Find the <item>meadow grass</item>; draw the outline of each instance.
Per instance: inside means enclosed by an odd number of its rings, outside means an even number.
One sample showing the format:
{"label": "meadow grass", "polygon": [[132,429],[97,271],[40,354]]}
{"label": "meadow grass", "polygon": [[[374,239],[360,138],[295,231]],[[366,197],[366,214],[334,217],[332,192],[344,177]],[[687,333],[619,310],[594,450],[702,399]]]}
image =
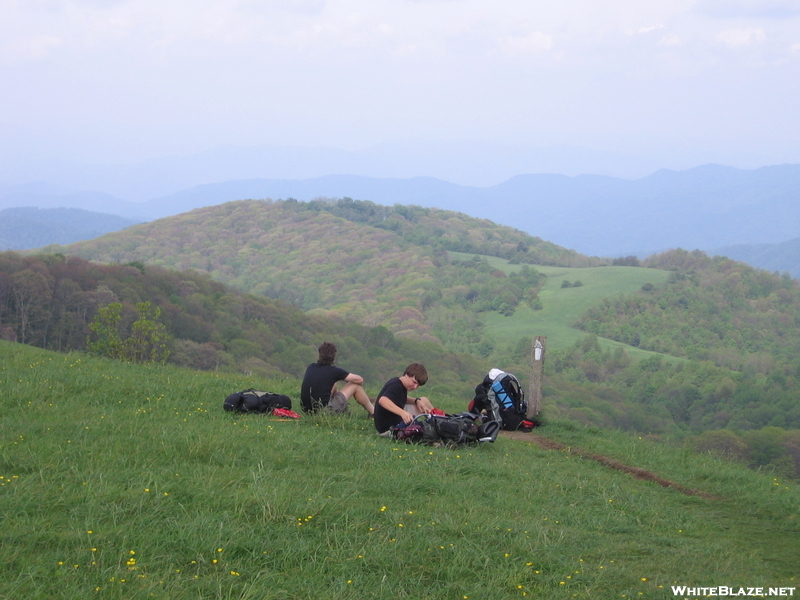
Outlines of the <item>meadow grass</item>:
{"label": "meadow grass", "polygon": [[[669,271],[639,267],[613,266],[577,268],[531,265],[538,271],[547,276],[547,282],[539,293],[543,309],[535,310],[525,303],[520,304],[513,315],[505,316],[495,311],[484,313],[485,327],[499,339],[508,340],[517,340],[523,337],[547,336],[549,349],[565,349],[587,336],[586,332],[575,328],[574,324],[589,309],[600,304],[605,299],[615,299],[621,295],[635,293],[646,283],[657,284],[665,282],[669,276]],[[656,354],[612,340],[600,337],[598,341],[603,350],[624,347],[633,358],[644,358]],[[506,260],[498,257],[482,256],[492,266],[507,273],[515,272],[522,268],[522,264],[511,264]],[[450,252],[454,260],[470,260],[474,255]],[[572,284],[579,280],[583,285],[577,287],[560,287],[565,280]]]}
{"label": "meadow grass", "polygon": [[601,453],[719,497],[713,501],[636,479],[569,452],[542,449],[530,442],[501,438],[494,444],[455,449],[400,444],[376,436],[371,422],[360,411],[344,416],[321,415],[294,420],[224,413],[221,403],[229,393],[251,387],[289,394],[297,404],[297,380],[256,381],[243,376],[121,363],[79,354],[62,355],[0,341],[0,515],[0,598],[337,599],[674,598],[670,585],[795,586],[800,575],[800,488],[736,465],[674,449],[667,443],[562,423],[548,423],[537,432],[571,447]]}

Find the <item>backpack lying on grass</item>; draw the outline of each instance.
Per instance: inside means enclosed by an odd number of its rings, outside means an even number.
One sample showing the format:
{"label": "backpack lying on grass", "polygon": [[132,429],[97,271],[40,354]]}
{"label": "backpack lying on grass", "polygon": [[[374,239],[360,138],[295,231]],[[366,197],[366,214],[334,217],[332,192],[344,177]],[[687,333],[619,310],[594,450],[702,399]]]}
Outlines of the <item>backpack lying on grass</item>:
{"label": "backpack lying on grass", "polygon": [[223,406],[224,410],[231,412],[250,413],[271,413],[276,409],[280,409],[291,410],[292,405],[291,400],[288,396],[261,391],[257,391],[253,389],[249,389],[229,395],[224,402]]}
{"label": "backpack lying on grass", "polygon": [[418,415],[410,424],[401,424],[391,428],[392,438],[409,443],[420,443],[432,445],[459,446],[466,445],[472,445],[485,442],[494,442],[500,430],[500,422],[491,420],[488,416],[465,412],[454,415]]}
{"label": "backpack lying on grass", "polygon": [[475,397],[469,405],[469,410],[478,414],[485,414],[493,420],[501,422],[503,429],[513,431],[518,429],[529,430],[535,426],[534,422],[526,421],[527,404],[524,393],[517,378],[513,375],[498,369],[492,369],[475,389]]}

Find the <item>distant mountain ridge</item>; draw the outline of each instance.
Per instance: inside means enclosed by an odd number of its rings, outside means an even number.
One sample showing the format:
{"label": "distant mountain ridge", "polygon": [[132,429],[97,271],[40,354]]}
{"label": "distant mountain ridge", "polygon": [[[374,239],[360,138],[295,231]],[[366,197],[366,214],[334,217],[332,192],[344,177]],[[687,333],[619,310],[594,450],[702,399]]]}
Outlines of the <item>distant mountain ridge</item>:
{"label": "distant mountain ridge", "polygon": [[0,209],[33,207],[42,209],[59,208],[72,208],[121,216],[139,221],[150,220],[137,213],[138,207],[137,203],[128,202],[106,193],[93,191],[77,191],[40,182],[36,182],[28,184],[0,187]]}
{"label": "distant mountain ridge", "polygon": [[707,250],[739,243],[765,243],[791,239],[800,235],[800,165],[783,165],[746,171],[714,164],[685,171],[660,171],[639,180],[627,180],[603,176],[519,175],[499,185],[483,188],[457,185],[432,178],[382,179],[337,175],[298,181],[252,180],[205,185],[144,203],[145,213],[160,217],[227,200],[249,198],[293,198],[305,201],[320,197],[350,197],[387,205],[410,204],[456,211],[510,226],[587,255],[603,256],[646,255],[676,247]]}
{"label": "distant mountain ridge", "polygon": [[716,250],[716,254],[726,256],[749,264],[758,268],[780,272],[787,272],[796,278],[800,278],[800,237],[788,241],[774,244],[764,244],[752,245],[744,244],[724,247]]}
{"label": "distant mountain ridge", "polygon": [[28,207],[0,210],[0,250],[22,250],[33,249],[52,244],[69,244],[98,237],[104,234],[122,229],[137,223],[136,221],[113,215],[72,208],[61,208],[41,209]]}
{"label": "distant mountain ridge", "polygon": [[[137,204],[98,194],[41,194],[38,203],[36,191],[0,190],[0,208],[14,206],[24,201],[31,206],[73,206],[95,211],[100,203],[104,211],[139,220],[152,220],[237,199],[293,198],[306,201],[321,197],[366,200],[385,205],[402,204],[457,211],[506,225],[587,255],[614,257],[630,255],[644,256],[672,248],[711,250],[734,245],[782,242],[800,237],[800,165],[783,165],[744,170],[712,164],[683,171],[662,170],[644,178],[631,180],[595,175],[570,176],[547,174],[519,175],[492,187],[464,186],[429,177],[398,179],[337,175],[297,180],[249,179],[202,185]],[[781,265],[781,270],[797,272],[799,265]]]}
{"label": "distant mountain ridge", "polygon": [[[258,178],[288,180],[308,179],[339,173],[376,178],[411,178],[422,174],[471,186],[495,185],[519,173],[563,173],[569,175],[591,173],[623,177],[642,177],[661,167],[681,169],[705,162],[691,156],[651,158],[571,145],[552,145],[547,147],[462,140],[456,141],[408,140],[404,142],[384,143],[361,149],[264,144],[246,147],[230,145],[184,155],[159,157],[129,164],[87,164],[73,161],[57,160],[0,164],[0,182],[16,184],[34,181],[43,181],[74,190],[96,190],[130,201],[137,202],[168,195],[201,184]],[[742,167],[752,163],[752,158],[743,160],[730,157]],[[762,157],[756,164],[764,164]]]}

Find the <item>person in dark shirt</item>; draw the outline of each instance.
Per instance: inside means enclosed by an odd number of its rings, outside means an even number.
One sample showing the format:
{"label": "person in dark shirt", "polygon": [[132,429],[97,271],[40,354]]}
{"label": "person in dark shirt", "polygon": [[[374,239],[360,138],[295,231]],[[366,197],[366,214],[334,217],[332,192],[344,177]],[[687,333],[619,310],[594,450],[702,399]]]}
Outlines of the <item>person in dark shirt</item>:
{"label": "person in dark shirt", "polygon": [[435,410],[427,397],[408,397],[409,393],[424,385],[428,379],[427,369],[420,363],[414,362],[407,367],[401,377],[392,378],[384,385],[377,398],[374,417],[376,430],[380,434],[387,432],[393,426],[402,423],[409,424],[418,414],[430,414]]}
{"label": "person in dark shirt", "polygon": [[[301,386],[301,401],[302,409],[306,412],[315,412],[321,408],[326,408],[335,413],[342,413],[347,411],[349,398],[354,398],[371,416],[374,412],[374,406],[363,388],[364,381],[361,376],[333,365],[337,351],[335,344],[325,341],[318,349],[318,360],[307,367]],[[342,388],[338,386],[343,381]]]}

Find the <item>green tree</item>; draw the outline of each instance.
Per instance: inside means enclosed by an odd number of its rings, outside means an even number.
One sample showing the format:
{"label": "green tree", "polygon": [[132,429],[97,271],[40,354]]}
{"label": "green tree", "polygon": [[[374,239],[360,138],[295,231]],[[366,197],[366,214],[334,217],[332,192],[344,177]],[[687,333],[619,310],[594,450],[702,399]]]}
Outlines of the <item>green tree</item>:
{"label": "green tree", "polygon": [[125,359],[132,362],[145,363],[165,364],[169,358],[170,352],[167,347],[170,337],[164,324],[159,321],[161,310],[158,306],[152,307],[150,301],[135,304],[140,318],[131,325],[131,336],[124,342]]}
{"label": "green tree", "polygon": [[100,309],[89,327],[98,338],[94,341],[89,341],[87,345],[90,352],[115,359],[139,363],[165,364],[170,354],[167,345],[171,337],[168,333],[164,324],[159,322],[162,310],[158,307],[152,307],[150,301],[135,304],[140,317],[131,326],[131,335],[123,340],[121,332],[122,314],[123,305],[118,302],[111,303]]}
{"label": "green tree", "polygon": [[99,309],[93,321],[89,325],[90,330],[97,336],[96,340],[87,342],[87,347],[90,352],[113,359],[124,359],[123,345],[120,330],[122,303],[114,302]]}

